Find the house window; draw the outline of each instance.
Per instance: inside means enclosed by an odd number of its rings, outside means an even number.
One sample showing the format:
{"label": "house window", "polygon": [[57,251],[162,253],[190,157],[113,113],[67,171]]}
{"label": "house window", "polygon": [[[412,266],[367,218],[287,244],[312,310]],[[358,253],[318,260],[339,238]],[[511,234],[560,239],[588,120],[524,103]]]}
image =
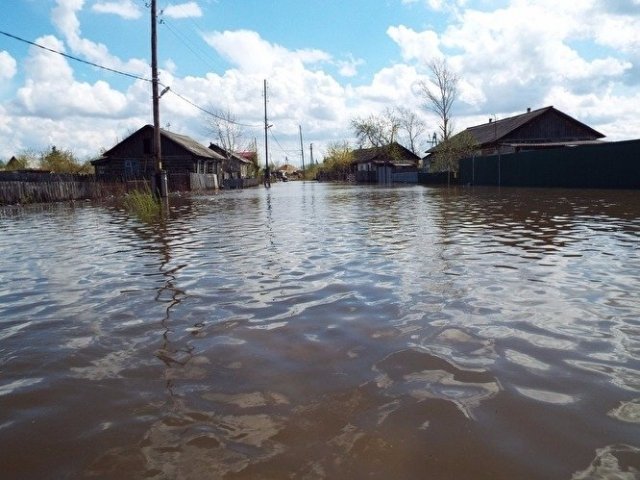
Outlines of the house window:
{"label": "house window", "polygon": [[124,173],[126,178],[137,178],[140,174],[140,161],[136,159],[127,159],[124,163]]}
{"label": "house window", "polygon": [[143,154],[152,154],[152,144],[151,139],[147,138],[146,138],[144,139],[143,140]]}

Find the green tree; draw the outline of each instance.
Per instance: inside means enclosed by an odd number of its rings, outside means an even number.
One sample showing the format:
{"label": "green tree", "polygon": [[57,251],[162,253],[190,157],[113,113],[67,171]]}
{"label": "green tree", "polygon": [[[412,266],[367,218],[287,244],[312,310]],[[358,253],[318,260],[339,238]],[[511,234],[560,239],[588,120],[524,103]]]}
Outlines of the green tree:
{"label": "green tree", "polygon": [[322,164],[319,169],[323,176],[331,179],[340,180],[344,180],[350,172],[353,159],[352,149],[347,141],[343,141],[341,142],[334,142],[329,144]]}
{"label": "green tree", "polygon": [[78,173],[85,169],[86,169],[86,163],[82,166],[70,150],[60,150],[53,146],[52,146],[49,151],[42,152],[39,159],[39,165],[41,169],[58,173]]}
{"label": "green tree", "polygon": [[260,175],[261,169],[259,162],[259,156],[257,151],[253,148],[247,156],[248,160],[250,160],[251,164],[248,169],[248,176],[254,178]]}
{"label": "green tree", "polygon": [[5,162],[2,160],[0,160],[0,170],[4,170],[5,166]]}
{"label": "green tree", "polygon": [[36,163],[36,157],[34,153],[29,151],[24,151],[18,155],[11,158],[4,168],[7,170],[23,170],[28,168]]}
{"label": "green tree", "polygon": [[431,170],[434,171],[447,172],[457,174],[459,167],[459,160],[467,157],[473,154],[477,147],[477,143],[475,139],[467,130],[451,137],[447,140],[440,143],[436,146]]}
{"label": "green tree", "polygon": [[303,173],[303,179],[306,180],[312,180],[316,179],[321,167],[319,164],[315,163],[314,164],[308,165],[305,169]]}

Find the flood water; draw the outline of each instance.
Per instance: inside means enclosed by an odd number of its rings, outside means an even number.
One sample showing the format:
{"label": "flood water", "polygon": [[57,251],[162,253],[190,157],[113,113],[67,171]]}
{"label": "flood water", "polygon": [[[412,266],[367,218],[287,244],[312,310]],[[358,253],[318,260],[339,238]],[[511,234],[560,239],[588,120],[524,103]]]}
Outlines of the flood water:
{"label": "flood water", "polygon": [[171,210],[163,219],[146,223],[110,205],[77,204],[6,208],[0,211],[0,479],[367,479],[640,479],[640,192],[630,191],[397,187],[357,186],[292,182],[263,188],[170,199]]}

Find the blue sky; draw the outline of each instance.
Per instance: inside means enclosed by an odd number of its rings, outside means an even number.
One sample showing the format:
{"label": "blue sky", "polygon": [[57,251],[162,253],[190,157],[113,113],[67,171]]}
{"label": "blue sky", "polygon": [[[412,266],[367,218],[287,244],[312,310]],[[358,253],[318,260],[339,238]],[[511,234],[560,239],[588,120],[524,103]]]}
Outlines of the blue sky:
{"label": "blue sky", "polygon": [[[258,126],[262,121],[262,79],[269,80],[269,113],[275,144],[272,161],[299,163],[298,127],[302,126],[306,147],[313,142],[319,156],[331,142],[354,141],[349,125],[352,118],[380,115],[389,108],[404,107],[416,112],[425,121],[424,143],[437,129],[437,120],[425,107],[414,86],[428,77],[428,62],[443,56],[460,77],[459,96],[454,109],[454,129],[459,130],[485,121],[490,116],[502,117],[551,104],[607,135],[608,140],[640,138],[640,0],[584,0],[578,3],[553,0],[308,0],[194,0],[169,2],[158,0],[158,9],[163,11],[158,29],[161,81],[173,89],[161,101],[161,125],[190,136],[204,143],[214,140],[209,117],[182,99],[186,98],[209,111],[229,110],[240,122]],[[0,35],[0,160],[25,151],[40,151],[52,145],[73,150],[81,158],[91,158],[151,120],[150,83],[100,70]],[[0,30],[90,62],[148,78],[150,16],[144,0],[5,0]],[[243,142],[262,137],[259,127],[244,129]]]}

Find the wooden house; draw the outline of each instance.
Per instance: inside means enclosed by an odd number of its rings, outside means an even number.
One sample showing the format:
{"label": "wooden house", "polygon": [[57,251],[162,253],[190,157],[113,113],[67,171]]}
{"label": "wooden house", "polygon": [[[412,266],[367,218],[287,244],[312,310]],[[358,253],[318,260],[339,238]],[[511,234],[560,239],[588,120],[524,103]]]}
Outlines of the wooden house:
{"label": "wooden house", "polygon": [[[450,139],[454,141],[456,136],[467,133],[477,142],[477,154],[484,155],[511,153],[523,151],[555,148],[597,143],[605,136],[583,123],[556,109],[552,105],[536,110],[527,109],[526,113],[497,120],[489,119],[488,123],[471,127]],[[429,151],[437,151],[437,146]]]}
{"label": "wooden house", "polygon": [[[154,127],[150,125],[145,125],[110,149],[104,152],[101,157],[90,162],[95,168],[97,180],[123,180],[146,179],[151,177],[155,170],[155,162],[153,152],[153,141]],[[221,167],[224,157],[187,136],[160,129],[162,166],[169,176],[180,174],[187,175],[192,173],[201,174],[220,174]]]}
{"label": "wooden house", "polygon": [[302,177],[303,172],[297,167],[293,165],[286,163],[280,167],[276,169],[274,173],[277,178],[281,180],[286,181],[290,179],[298,179]]}
{"label": "wooden house", "polygon": [[396,142],[386,146],[359,149],[352,151],[353,158],[352,164],[356,174],[356,181],[370,183],[391,183],[393,180],[393,174],[417,170],[420,161],[420,157]]}
{"label": "wooden house", "polygon": [[214,143],[210,143],[209,149],[224,159],[221,168],[221,178],[224,184],[224,180],[235,180],[247,178],[249,175],[249,168],[252,162],[242,155],[227,150]]}

